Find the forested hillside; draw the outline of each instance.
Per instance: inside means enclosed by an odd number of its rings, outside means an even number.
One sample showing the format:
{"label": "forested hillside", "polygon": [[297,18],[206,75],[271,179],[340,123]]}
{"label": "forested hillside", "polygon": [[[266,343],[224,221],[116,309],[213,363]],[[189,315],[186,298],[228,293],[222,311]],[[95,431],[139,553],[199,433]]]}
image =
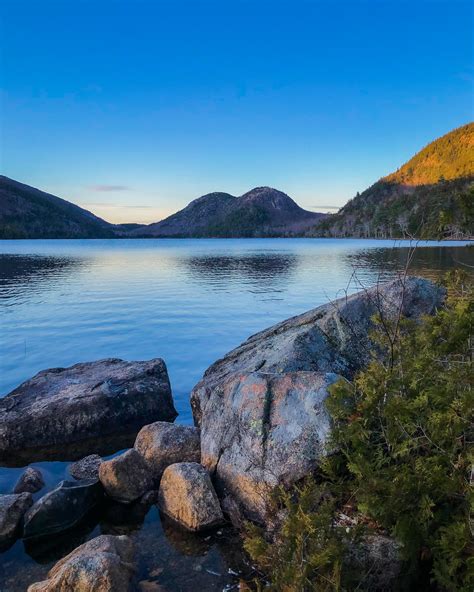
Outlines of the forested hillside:
{"label": "forested hillside", "polygon": [[473,238],[474,231],[474,124],[470,123],[455,130],[429,144],[395,172],[381,179],[362,193],[358,194],[337,213],[319,222],[309,234],[313,236],[326,236],[345,237],[349,236],[387,238],[410,236],[436,238]]}
{"label": "forested hillside", "polygon": [[65,200],[0,175],[0,239],[43,238],[105,238],[115,236],[115,227],[88,211]]}

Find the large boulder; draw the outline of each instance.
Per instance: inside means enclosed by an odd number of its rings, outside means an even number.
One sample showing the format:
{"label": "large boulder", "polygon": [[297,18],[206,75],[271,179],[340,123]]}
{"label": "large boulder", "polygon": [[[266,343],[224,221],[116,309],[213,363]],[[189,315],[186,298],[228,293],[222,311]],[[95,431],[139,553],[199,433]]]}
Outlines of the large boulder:
{"label": "large boulder", "polygon": [[27,467],[23,473],[20,476],[14,488],[13,493],[35,493],[41,490],[45,485],[42,473],[38,468],[32,467]]}
{"label": "large boulder", "polygon": [[328,387],[339,377],[350,379],[369,362],[376,348],[371,338],[375,324],[374,317],[380,314],[387,328],[397,324],[402,317],[416,319],[433,312],[443,303],[444,291],[428,280],[407,277],[346,297],[285,321],[255,335],[212,365],[192,391],[191,402],[195,422],[201,429],[201,462],[209,471],[223,500],[224,508],[237,523],[243,516],[266,523],[274,517],[271,500],[273,492],[278,485],[290,486],[317,468],[322,457],[326,454],[331,424],[324,404]]}
{"label": "large boulder", "polygon": [[230,374],[255,372],[280,373],[302,371],[332,372],[350,378],[369,361],[373,347],[370,335],[374,325],[373,316],[381,313],[386,321],[395,321],[401,316],[417,319],[424,315],[431,314],[441,305],[445,292],[427,279],[408,277],[387,283],[329,303],[282,322],[251,337],[241,345],[213,364],[207,369],[202,380],[193,388],[191,402],[195,422],[198,426],[214,388],[222,383]]}
{"label": "large boulder", "polygon": [[107,461],[103,461],[99,468],[99,478],[107,494],[112,498],[120,502],[126,503],[130,503],[141,497],[145,493],[153,488],[153,478],[145,461],[141,455],[134,449],[130,449],[124,453],[113,458]]}
{"label": "large boulder", "polygon": [[159,506],[161,511],[190,531],[200,531],[223,523],[223,516],[219,501],[212,485],[208,472],[198,463],[191,462],[189,463],[176,463],[166,468],[162,477],[159,492]]}
{"label": "large boulder", "polygon": [[201,436],[202,464],[212,475],[218,492],[224,500],[225,508],[234,520],[243,516],[265,523],[274,511],[271,503],[272,493],[279,485],[290,486],[317,468],[321,458],[327,454],[331,423],[325,404],[329,386],[339,378],[335,373],[295,372],[283,374],[270,374],[258,372],[231,376],[212,391],[201,420]]}
{"label": "large boulder", "polygon": [[95,438],[136,431],[144,425],[156,420],[173,421],[177,414],[173,404],[169,380],[165,364],[161,359],[139,362],[128,362],[118,359],[107,359],[93,362],[77,364],[68,368],[58,368],[42,371],[0,400],[0,460],[20,454],[24,463],[26,452],[31,451],[32,458],[36,458],[34,451],[57,447],[59,460],[64,445]]}
{"label": "large boulder", "polygon": [[156,422],[142,428],[137,436],[134,447],[145,459],[154,478],[155,484],[159,483],[162,474],[168,465],[180,462],[199,462],[201,454],[200,447],[200,432],[197,427],[173,424],[166,422]]}
{"label": "large boulder", "polygon": [[19,532],[24,514],[33,505],[33,500],[30,493],[24,492],[25,493],[0,495],[0,552],[12,544]]}
{"label": "large boulder", "polygon": [[90,479],[75,482],[61,481],[56,488],[36,501],[26,514],[23,534],[24,538],[36,538],[55,534],[71,528],[83,520],[86,516],[103,498],[103,489],[98,480]]}
{"label": "large boulder", "polygon": [[28,592],[129,592],[131,584],[131,580],[134,573],[134,548],[132,540],[127,536],[100,535],[76,548],[73,552],[62,559],[49,571],[47,580],[33,584],[28,587]]}

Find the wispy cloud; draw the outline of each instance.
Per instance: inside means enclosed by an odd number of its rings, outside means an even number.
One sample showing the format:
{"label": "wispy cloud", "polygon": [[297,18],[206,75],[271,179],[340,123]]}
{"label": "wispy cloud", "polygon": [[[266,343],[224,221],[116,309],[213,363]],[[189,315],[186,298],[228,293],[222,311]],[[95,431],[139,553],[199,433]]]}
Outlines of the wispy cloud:
{"label": "wispy cloud", "polygon": [[115,185],[99,184],[97,185],[89,186],[88,189],[93,191],[100,192],[107,192],[128,191],[132,189],[128,186],[122,185]]}

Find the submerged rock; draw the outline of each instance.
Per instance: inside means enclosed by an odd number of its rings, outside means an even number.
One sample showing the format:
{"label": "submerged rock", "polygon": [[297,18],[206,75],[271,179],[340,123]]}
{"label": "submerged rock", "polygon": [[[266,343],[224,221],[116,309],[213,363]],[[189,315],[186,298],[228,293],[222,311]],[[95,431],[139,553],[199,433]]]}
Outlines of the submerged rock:
{"label": "submerged rock", "polygon": [[134,449],[130,449],[124,453],[109,460],[102,462],[99,468],[99,478],[107,494],[112,498],[120,502],[129,503],[134,501],[153,488],[153,480],[147,465],[142,456]]}
{"label": "submerged rock", "polygon": [[49,571],[47,580],[33,584],[28,587],[28,592],[68,592],[72,591],[81,592],[128,592],[134,571],[134,548],[132,540],[127,536],[121,536],[102,535],[83,544],[61,560]]}
{"label": "submerged rock", "polygon": [[24,539],[22,541],[25,552],[37,564],[51,566],[85,542],[90,538],[94,530],[98,527],[103,511],[102,504],[98,504],[96,507],[92,508],[78,524],[66,530],[49,534],[49,535]]}
{"label": "submerged rock", "polygon": [[374,346],[369,335],[374,327],[373,316],[381,312],[386,320],[395,320],[400,315],[416,319],[427,314],[432,314],[443,301],[444,291],[428,280],[409,276],[404,281],[396,280],[329,303],[282,322],[251,337],[241,345],[213,364],[207,369],[202,379],[192,390],[191,402],[195,423],[199,425],[214,388],[232,374],[253,372],[280,373],[300,371],[313,371],[337,373],[349,379],[369,362]]}
{"label": "submerged rock", "polygon": [[159,492],[159,506],[161,511],[189,530],[194,531],[203,530],[220,524],[224,521],[220,504],[211,482],[208,472],[198,463],[188,462],[190,463],[178,463],[171,465],[164,471],[161,481]]}
{"label": "submerged rock", "polygon": [[92,479],[73,482],[61,481],[57,487],[36,501],[25,515],[24,538],[42,537],[64,531],[78,524],[103,498],[103,490],[99,481]]}
{"label": "submerged rock", "polygon": [[158,498],[158,491],[150,491],[135,502],[126,504],[110,500],[103,506],[100,521],[100,529],[103,534],[112,534],[116,535],[131,534],[138,531],[142,528],[145,518],[154,503],[156,505]]}
{"label": "submerged rock", "polygon": [[24,493],[14,494],[0,495],[0,551],[5,550],[15,539],[19,533],[22,520],[25,513],[33,504],[31,493],[25,492]]}
{"label": "submerged rock", "polygon": [[75,479],[79,480],[84,479],[99,479],[99,467],[102,462],[102,458],[96,454],[91,455],[87,456],[80,460],[73,463],[69,466],[69,472],[71,476]]}
{"label": "submerged rock", "polygon": [[173,424],[166,422],[156,422],[142,428],[137,436],[134,447],[144,458],[157,485],[166,466],[180,462],[199,462],[201,454],[200,447],[200,433],[197,427]]}
{"label": "submerged rock", "polygon": [[13,493],[21,493],[26,492],[31,493],[35,493],[41,490],[45,485],[44,481],[43,476],[40,470],[34,467],[27,467],[21,475],[18,480],[14,488]]}
{"label": "submerged rock", "polygon": [[[280,375],[260,373],[240,374],[229,377],[220,387],[214,389],[206,405],[201,424],[202,463],[213,477],[219,494],[226,500],[225,505],[235,522],[238,517],[238,507],[242,509],[245,516],[258,521],[267,521],[269,515],[274,512],[270,502],[273,490],[279,485],[290,486],[317,468],[321,458],[327,454],[331,423],[325,404],[329,386],[337,380],[338,376],[330,373],[306,372],[295,372]],[[229,510],[232,499],[236,504],[233,511]]]}
{"label": "submerged rock", "polygon": [[151,421],[173,421],[177,414],[173,404],[170,385],[165,364],[161,359],[139,362],[128,362],[117,359],[107,359],[94,362],[77,364],[68,368],[58,368],[42,371],[0,400],[0,413],[2,420],[0,427],[0,460],[20,453],[24,462],[29,449],[35,459],[35,450],[57,447],[61,453],[61,446],[94,438],[103,437],[137,430]]}

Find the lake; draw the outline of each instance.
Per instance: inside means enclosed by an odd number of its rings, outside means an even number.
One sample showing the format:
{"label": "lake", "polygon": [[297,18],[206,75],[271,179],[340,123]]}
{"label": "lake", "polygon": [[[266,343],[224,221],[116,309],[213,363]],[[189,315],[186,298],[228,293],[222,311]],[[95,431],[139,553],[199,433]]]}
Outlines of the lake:
{"label": "lake", "polygon": [[[162,357],[167,363],[179,422],[192,423],[188,393],[211,363],[257,331],[333,299],[396,276],[404,268],[411,249],[409,242],[341,239],[143,240],[68,240],[0,241],[0,397],[42,369],[109,357],[139,360]],[[129,517],[101,517],[47,549],[31,548],[20,541],[0,556],[0,591],[26,590],[27,584],[44,577],[50,566],[72,546],[101,532],[134,532],[139,544],[139,574],[142,579],[160,584],[160,590],[220,590],[235,585],[235,576],[227,570],[244,571],[234,533],[225,528],[209,537],[183,535],[161,520],[155,507],[148,514],[130,522]],[[474,265],[474,249],[457,242],[445,243],[424,243],[416,248],[410,267],[410,272],[437,280],[456,265]],[[44,472],[48,488],[67,476],[66,463],[36,463]],[[9,492],[22,469],[0,468],[0,493]]]}

